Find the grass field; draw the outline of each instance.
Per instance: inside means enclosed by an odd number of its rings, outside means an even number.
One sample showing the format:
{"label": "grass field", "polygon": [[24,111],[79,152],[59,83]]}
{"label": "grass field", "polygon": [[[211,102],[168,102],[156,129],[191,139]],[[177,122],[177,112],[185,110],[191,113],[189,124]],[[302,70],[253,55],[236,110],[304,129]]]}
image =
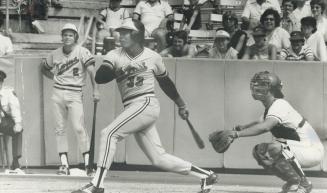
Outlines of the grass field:
{"label": "grass field", "polygon": [[[166,172],[153,172],[121,171],[113,171],[107,176],[105,183],[105,193],[197,193],[200,189],[199,181],[195,178],[188,176],[183,176]],[[48,173],[29,172],[35,174],[19,175],[10,175],[0,174],[0,193],[45,193],[49,192],[54,193],[69,193],[89,182],[90,178],[86,177],[59,176],[55,175],[55,171],[51,171]],[[222,174],[218,176],[220,177],[219,183],[215,185],[211,192],[214,193],[274,193],[279,192],[282,182],[273,176],[257,175],[248,175]],[[327,193],[327,178],[310,178],[316,188],[311,193]]]}

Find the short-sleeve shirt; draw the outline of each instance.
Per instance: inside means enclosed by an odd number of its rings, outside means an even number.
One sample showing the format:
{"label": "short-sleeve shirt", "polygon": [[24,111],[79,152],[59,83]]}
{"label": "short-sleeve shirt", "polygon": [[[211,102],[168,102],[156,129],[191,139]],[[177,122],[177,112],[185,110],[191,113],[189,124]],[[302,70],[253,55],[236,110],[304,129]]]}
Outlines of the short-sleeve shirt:
{"label": "short-sleeve shirt", "polygon": [[290,17],[283,18],[285,17],[281,18],[281,22],[280,24],[283,29],[284,29],[289,33],[291,33],[293,31],[300,31],[301,29],[301,25],[300,20],[296,19],[298,18],[292,13],[288,16]]}
{"label": "short-sleeve shirt", "polygon": [[2,35],[1,33],[0,35],[0,43],[1,41],[0,48],[0,56],[1,56],[5,55],[13,51],[13,46],[11,41],[10,38],[7,37]]}
{"label": "short-sleeve shirt", "polygon": [[238,52],[232,47],[229,48],[226,53],[222,53],[215,47],[214,47],[209,50],[209,58],[224,59],[238,59]]}
{"label": "short-sleeve shirt", "polygon": [[111,51],[104,57],[103,65],[110,65],[114,69],[116,76],[116,81],[123,101],[136,96],[145,94],[154,95],[155,81],[156,77],[160,77],[167,76],[167,71],[161,56],[155,52],[150,49],[146,48],[137,56],[133,58],[129,56],[123,48],[118,48]]}
{"label": "short-sleeve shirt", "polygon": [[321,61],[327,61],[327,51],[324,40],[322,34],[317,31],[311,35],[308,39],[305,39],[305,44],[307,44],[312,50],[316,59],[316,60]]}
{"label": "short-sleeve shirt", "polygon": [[105,19],[105,21],[109,28],[115,29],[121,26],[124,19],[129,17],[129,13],[128,12],[125,8],[121,8],[118,10],[114,11],[108,7],[100,12],[100,15],[104,17]]}
{"label": "short-sleeve shirt", "polygon": [[303,7],[302,8],[298,7],[292,12],[295,17],[296,17],[298,21],[302,21],[301,20],[303,17],[312,16],[311,8],[310,4],[310,0],[306,0],[306,1]]}
{"label": "short-sleeve shirt", "polygon": [[141,22],[143,23],[147,33],[151,35],[153,31],[154,30],[159,27],[160,24],[163,19],[168,16],[173,14],[171,6],[165,1],[160,1],[156,2],[153,6],[147,1],[140,1],[136,6],[134,12],[134,14],[138,14],[141,18]]}
{"label": "short-sleeve shirt", "polygon": [[264,117],[265,119],[269,118],[273,118],[277,120],[278,124],[271,130],[272,134],[277,138],[281,138],[303,142],[316,143],[321,143],[318,136],[310,124],[306,121],[304,123],[300,123],[304,121],[302,116],[284,99],[276,99],[273,103],[268,109],[266,109]]}
{"label": "short-sleeve shirt", "polygon": [[309,58],[314,58],[314,55],[311,49],[311,48],[306,45],[304,45],[299,53],[297,54],[293,51],[292,47],[291,47],[287,49],[282,49],[281,53],[280,54],[281,59],[287,60],[290,61],[306,61],[308,57]]}
{"label": "short-sleeve shirt", "polygon": [[317,20],[317,31],[321,33],[323,36],[325,42],[327,42],[327,20],[324,16],[322,17],[320,18],[322,19]]}
{"label": "short-sleeve shirt", "polygon": [[270,36],[267,36],[267,39],[269,43],[275,45],[277,49],[277,52],[279,52],[284,48],[289,48],[290,46],[290,42],[289,37],[290,39],[290,34],[284,29],[281,27],[276,27]]}
{"label": "short-sleeve shirt", "polygon": [[91,65],[95,65],[95,61],[93,56],[90,51],[83,47],[78,45],[76,45],[72,51],[68,54],[63,53],[63,47],[58,48],[51,53],[52,62],[46,64],[46,67],[54,73],[54,87],[60,89],[70,90],[77,91],[81,91],[83,86],[85,85],[86,75],[86,71],[87,67]]}

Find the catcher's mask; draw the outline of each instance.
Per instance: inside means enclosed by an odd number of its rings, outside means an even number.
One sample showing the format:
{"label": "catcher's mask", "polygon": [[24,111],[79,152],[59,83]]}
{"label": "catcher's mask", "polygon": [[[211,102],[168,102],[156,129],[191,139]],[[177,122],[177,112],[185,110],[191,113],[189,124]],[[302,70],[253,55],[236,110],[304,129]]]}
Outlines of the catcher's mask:
{"label": "catcher's mask", "polygon": [[274,97],[277,98],[283,98],[284,96],[282,92],[281,93],[282,85],[281,81],[278,76],[268,71],[263,71],[255,74],[251,80],[250,85],[251,90],[253,98],[257,100],[261,100],[265,98],[267,96],[268,92],[271,92]]}

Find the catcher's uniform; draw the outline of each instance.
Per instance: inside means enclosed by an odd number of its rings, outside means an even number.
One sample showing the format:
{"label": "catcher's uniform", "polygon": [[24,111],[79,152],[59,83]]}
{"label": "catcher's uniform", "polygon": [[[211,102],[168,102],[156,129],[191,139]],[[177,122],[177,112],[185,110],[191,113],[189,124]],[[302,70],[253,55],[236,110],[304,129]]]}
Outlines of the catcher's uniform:
{"label": "catcher's uniform", "polygon": [[82,88],[85,84],[87,66],[94,65],[94,59],[91,53],[84,47],[76,45],[72,51],[67,55],[63,53],[63,48],[61,47],[53,51],[51,55],[52,57],[52,62],[46,64],[46,68],[54,73],[54,85],[52,98],[53,102],[53,109],[55,121],[55,128],[58,152],[68,152],[68,146],[65,126],[65,122],[68,116],[70,118],[71,124],[77,135],[80,149],[83,153],[89,151],[89,138],[84,125],[84,112],[82,100],[83,95]]}
{"label": "catcher's uniform", "polygon": [[[278,120],[279,124],[272,129],[271,132],[274,136],[274,140],[279,141],[286,141],[286,143],[294,154],[297,159],[302,167],[311,167],[319,164],[322,159],[324,153],[324,149],[322,144],[318,136],[310,124],[284,99],[276,99],[273,103],[269,108],[265,110],[264,119],[269,118],[273,118]],[[284,140],[280,140],[281,137]]]}
{"label": "catcher's uniform", "polygon": [[130,134],[134,134],[136,140],[140,147],[151,161],[155,165],[163,169],[184,174],[188,174],[191,168],[191,163],[190,163],[167,153],[162,146],[155,124],[159,115],[160,109],[159,103],[155,96],[154,91],[156,77],[167,76],[167,71],[160,55],[146,47],[137,57],[132,58],[125,52],[123,48],[118,48],[108,53],[104,59],[104,65],[108,65],[112,67],[116,74],[116,79],[124,106],[124,110],[112,123],[102,130],[101,135],[100,152],[98,162],[98,167],[109,168],[112,162],[116,147],[117,141],[122,139]]}

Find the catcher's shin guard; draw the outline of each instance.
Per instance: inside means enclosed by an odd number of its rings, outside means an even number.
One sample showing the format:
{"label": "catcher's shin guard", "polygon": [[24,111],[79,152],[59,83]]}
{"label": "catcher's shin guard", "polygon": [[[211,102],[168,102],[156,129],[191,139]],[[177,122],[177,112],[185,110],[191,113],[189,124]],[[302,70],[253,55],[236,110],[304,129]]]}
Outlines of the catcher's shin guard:
{"label": "catcher's shin guard", "polygon": [[293,167],[292,160],[291,160],[284,156],[283,149],[280,151],[279,155],[273,155],[274,159],[273,160],[272,155],[269,154],[268,149],[270,144],[265,143],[261,143],[263,144],[256,145],[254,149],[253,150],[253,155],[256,160],[257,160],[258,164],[262,166],[270,172],[272,173],[283,180],[291,184],[299,184],[301,180],[301,176],[297,173],[296,169]]}

